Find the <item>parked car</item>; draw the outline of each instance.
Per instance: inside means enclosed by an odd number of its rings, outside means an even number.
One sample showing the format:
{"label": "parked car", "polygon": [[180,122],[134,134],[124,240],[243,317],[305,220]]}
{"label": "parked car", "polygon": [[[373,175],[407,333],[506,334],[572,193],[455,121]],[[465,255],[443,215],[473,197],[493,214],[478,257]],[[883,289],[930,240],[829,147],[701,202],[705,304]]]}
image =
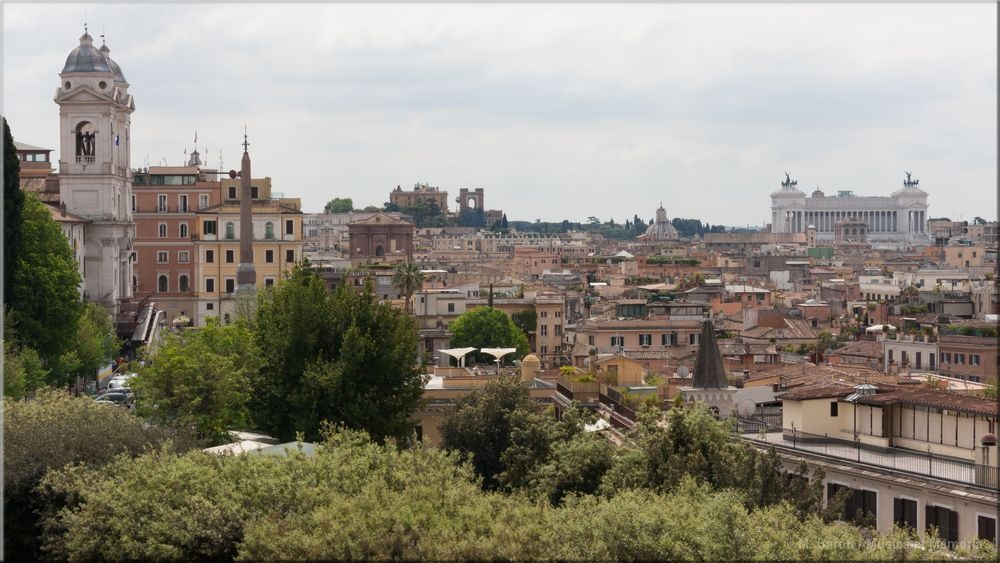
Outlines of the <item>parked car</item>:
{"label": "parked car", "polygon": [[110,390],[98,396],[95,400],[97,402],[114,404],[121,406],[131,407],[133,403],[133,397],[131,393],[120,389],[118,390]]}
{"label": "parked car", "polygon": [[115,389],[130,388],[129,381],[138,374],[132,373],[114,376],[109,380],[107,388],[108,390]]}

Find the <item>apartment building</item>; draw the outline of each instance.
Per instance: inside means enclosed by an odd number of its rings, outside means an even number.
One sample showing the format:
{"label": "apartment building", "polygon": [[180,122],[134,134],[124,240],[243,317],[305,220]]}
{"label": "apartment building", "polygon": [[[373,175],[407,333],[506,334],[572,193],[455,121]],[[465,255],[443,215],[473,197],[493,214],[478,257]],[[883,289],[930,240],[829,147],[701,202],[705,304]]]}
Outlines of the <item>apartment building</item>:
{"label": "apartment building", "polygon": [[514,248],[511,270],[512,275],[528,280],[534,280],[546,271],[558,270],[560,266],[560,256],[557,250],[546,250],[536,247],[518,246]]}
{"label": "apartment building", "polygon": [[[194,248],[197,259],[195,270],[197,305],[194,322],[203,327],[209,317],[231,317],[235,312],[236,273],[239,263],[240,229],[240,188],[237,180],[226,179],[221,184],[220,203],[195,211],[196,220],[193,230]],[[272,198],[271,178],[252,179],[251,208],[253,227],[253,259],[258,289],[263,289],[276,283],[302,259],[303,244],[301,204],[299,198]]]}
{"label": "apartment building", "polygon": [[535,315],[535,329],[526,331],[531,352],[538,357],[543,370],[563,365],[564,359],[560,353],[566,319],[566,307],[565,300],[561,294],[543,293],[530,289],[523,289],[520,297],[513,297],[486,299],[481,298],[469,299],[466,303],[467,310],[489,305],[491,300],[493,307],[502,311],[510,318],[523,311],[533,311]]}
{"label": "apartment building", "polygon": [[133,172],[132,209],[136,226],[134,243],[136,262],[133,284],[135,297],[144,300],[154,300],[168,322],[181,315],[192,318],[196,315],[197,307],[196,269],[198,258],[193,237],[198,220],[196,213],[219,204],[221,200],[221,183],[216,177],[216,170],[201,169],[198,153],[193,151],[187,166],[164,166],[147,168]]}
{"label": "apartment building", "polygon": [[762,448],[774,446],[789,470],[803,461],[813,468],[823,468],[827,502],[845,488],[849,491],[842,519],[853,520],[859,516],[871,521],[879,532],[887,532],[895,525],[911,528],[921,535],[936,527],[942,538],[951,543],[979,538],[997,540],[998,456],[996,435],[1000,409],[995,401],[941,391],[886,384],[872,384],[815,383],[787,391],[779,396],[783,402],[782,429],[759,427],[743,436]]}
{"label": "apartment building", "polygon": [[570,354],[574,365],[583,366],[592,349],[598,354],[616,353],[627,355],[632,352],[645,351],[666,351],[678,347],[693,347],[698,345],[701,331],[701,316],[693,319],[678,320],[666,318],[586,319],[574,329],[576,337]]}
{"label": "apartment building", "polygon": [[996,324],[992,323],[992,336],[983,336],[956,334],[941,334],[938,339],[939,367],[940,373],[953,377],[979,382],[996,382],[1000,361],[998,354],[998,344],[996,336]]}
{"label": "apartment building", "polygon": [[879,338],[883,348],[883,364],[887,373],[906,373],[910,371],[926,371],[935,372],[938,368],[939,355],[937,338],[927,335],[916,335],[896,334],[891,336],[883,334]]}

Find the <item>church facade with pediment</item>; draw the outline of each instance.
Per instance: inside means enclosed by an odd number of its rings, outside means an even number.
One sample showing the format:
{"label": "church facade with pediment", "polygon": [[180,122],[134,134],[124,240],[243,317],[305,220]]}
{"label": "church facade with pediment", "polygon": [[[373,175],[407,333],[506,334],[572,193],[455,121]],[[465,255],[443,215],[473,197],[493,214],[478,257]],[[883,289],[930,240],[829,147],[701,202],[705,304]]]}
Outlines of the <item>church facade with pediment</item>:
{"label": "church facade with pediment", "polygon": [[409,263],[413,261],[413,251],[414,223],[380,212],[369,217],[348,223],[349,253],[352,265]]}

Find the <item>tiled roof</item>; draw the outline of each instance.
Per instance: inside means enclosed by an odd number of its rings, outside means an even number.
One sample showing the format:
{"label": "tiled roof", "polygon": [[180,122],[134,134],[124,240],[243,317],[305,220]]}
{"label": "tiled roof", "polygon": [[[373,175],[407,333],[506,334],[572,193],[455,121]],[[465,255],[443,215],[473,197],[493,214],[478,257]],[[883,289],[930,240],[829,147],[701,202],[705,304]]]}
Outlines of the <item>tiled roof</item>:
{"label": "tiled roof", "polygon": [[844,356],[855,356],[880,359],[882,356],[883,348],[882,343],[875,341],[858,341],[851,342],[838,349],[834,350],[834,354]]}
{"label": "tiled roof", "polygon": [[45,205],[52,217],[56,222],[79,223],[88,223],[92,222],[90,219],[67,212],[64,213],[59,209],[51,205]]}
{"label": "tiled roof", "polygon": [[907,389],[897,388],[891,391],[863,396],[857,399],[856,403],[881,406],[895,404],[909,404],[951,410],[988,416],[1000,416],[1000,403],[994,400],[930,389]]}
{"label": "tiled roof", "polygon": [[695,354],[691,352],[687,352],[668,350],[625,350],[620,355],[633,360],[675,360],[690,357]]}
{"label": "tiled roof", "polygon": [[722,340],[719,344],[720,353],[724,356],[751,355],[770,355],[777,354],[776,346],[772,344],[729,342]]}
{"label": "tiled roof", "polygon": [[791,338],[815,338],[817,333],[811,326],[809,322],[802,319],[785,319],[785,323],[788,328],[786,334]]}
{"label": "tiled roof", "polygon": [[51,149],[36,146],[14,140],[15,149],[19,151],[46,151],[50,152],[53,150]]}
{"label": "tiled roof", "polygon": [[806,400],[828,398],[838,398],[845,397],[854,392],[854,386],[840,383],[823,383],[821,384],[805,385],[785,392],[778,395],[776,397],[783,400]]}

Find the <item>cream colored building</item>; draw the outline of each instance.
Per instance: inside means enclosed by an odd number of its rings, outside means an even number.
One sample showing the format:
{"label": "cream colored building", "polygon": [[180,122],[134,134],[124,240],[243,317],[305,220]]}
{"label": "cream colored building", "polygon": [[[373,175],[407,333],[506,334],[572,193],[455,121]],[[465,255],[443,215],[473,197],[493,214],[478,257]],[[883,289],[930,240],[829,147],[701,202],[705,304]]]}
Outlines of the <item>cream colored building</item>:
{"label": "cream colored building", "polygon": [[[236,275],[239,264],[240,222],[239,185],[234,179],[222,182],[223,203],[197,211],[193,235],[198,259],[196,269],[197,311],[195,321],[198,326],[204,326],[208,317],[233,317],[235,310]],[[287,198],[271,199],[271,178],[252,179],[256,193],[252,194],[251,207],[253,219],[253,256],[257,288],[262,289],[275,284],[302,259],[303,246],[302,233],[302,215],[299,198]]]}
{"label": "cream colored building", "polygon": [[803,461],[814,468],[824,469],[827,501],[843,487],[850,489],[845,519],[853,517],[857,512],[868,513],[878,531],[887,532],[895,525],[912,527],[921,536],[931,525],[939,529],[943,539],[954,543],[979,538],[996,539],[997,524],[998,453],[996,443],[1000,407],[995,401],[930,389],[885,384],[852,386],[837,382],[807,385],[784,392],[782,429],[774,432],[764,428],[743,435],[760,447],[774,446],[789,470]]}
{"label": "cream colored building", "polygon": [[83,297],[86,277],[84,254],[86,235],[86,228],[90,220],[67,212],[64,207],[57,209],[50,205],[45,205],[54,221],[59,224],[71,247],[76,262],[81,282],[78,288],[79,296]]}

